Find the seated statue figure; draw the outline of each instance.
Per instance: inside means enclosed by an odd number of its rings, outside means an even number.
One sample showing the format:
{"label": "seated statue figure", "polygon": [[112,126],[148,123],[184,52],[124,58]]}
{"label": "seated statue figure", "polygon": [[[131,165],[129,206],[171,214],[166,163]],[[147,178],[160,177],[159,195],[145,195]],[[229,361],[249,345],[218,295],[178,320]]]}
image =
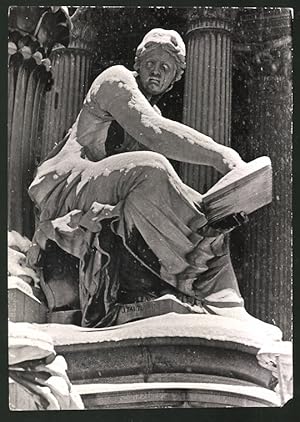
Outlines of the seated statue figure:
{"label": "seated statue figure", "polygon": [[185,68],[185,45],[177,31],[156,28],[147,33],[137,49],[133,72],[121,65],[113,66],[103,71],[92,83],[76,121],[65,137],[39,166],[34,179],[29,188],[29,193],[39,212],[39,220],[33,240],[33,246],[28,258],[31,265],[36,265],[50,242],[78,260],[79,288],[79,301],[82,314],[81,326],[101,327],[115,324],[122,304],[155,299],[167,294],[172,294],[182,301],[194,306],[201,305],[207,312],[244,319],[253,318],[246,312],[230,258],[226,230],[210,227],[201,203],[202,195],[182,182],[168,159],[213,167],[223,175],[245,163],[236,151],[181,123],[162,117],[156,103],[181,77]]}

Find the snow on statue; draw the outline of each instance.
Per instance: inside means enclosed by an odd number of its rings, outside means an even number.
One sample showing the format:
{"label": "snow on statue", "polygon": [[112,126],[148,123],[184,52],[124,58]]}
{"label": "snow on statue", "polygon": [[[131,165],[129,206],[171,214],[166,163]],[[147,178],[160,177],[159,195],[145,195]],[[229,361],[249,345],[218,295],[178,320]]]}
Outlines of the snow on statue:
{"label": "snow on statue", "polygon": [[226,230],[209,227],[202,204],[202,195],[183,183],[168,160],[173,159],[184,162],[211,166],[223,174],[246,164],[236,151],[185,125],[162,117],[156,103],[181,77],[186,67],[184,42],[176,31],[155,28],[146,35],[137,49],[133,72],[120,65],[109,67],[94,80],[75,123],[64,138],[40,165],[28,192],[39,210],[39,224],[35,233],[29,259],[33,266],[37,263],[49,239],[62,249],[80,260],[79,277],[79,292],[83,326],[94,327],[113,325],[116,321],[121,304],[149,300],[170,294],[204,312],[244,319],[264,325],[246,312],[230,259]]}

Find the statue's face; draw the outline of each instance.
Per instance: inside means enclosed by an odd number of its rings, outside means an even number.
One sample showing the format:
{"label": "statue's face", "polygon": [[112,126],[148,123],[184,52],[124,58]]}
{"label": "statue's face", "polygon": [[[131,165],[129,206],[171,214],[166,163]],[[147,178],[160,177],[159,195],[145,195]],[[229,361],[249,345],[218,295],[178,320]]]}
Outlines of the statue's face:
{"label": "statue's face", "polygon": [[151,95],[157,95],[161,94],[166,91],[174,80],[176,73],[176,62],[174,58],[166,51],[161,48],[162,47],[158,47],[153,50],[147,53],[142,57],[140,61],[140,65],[139,74],[142,85],[146,92]]}

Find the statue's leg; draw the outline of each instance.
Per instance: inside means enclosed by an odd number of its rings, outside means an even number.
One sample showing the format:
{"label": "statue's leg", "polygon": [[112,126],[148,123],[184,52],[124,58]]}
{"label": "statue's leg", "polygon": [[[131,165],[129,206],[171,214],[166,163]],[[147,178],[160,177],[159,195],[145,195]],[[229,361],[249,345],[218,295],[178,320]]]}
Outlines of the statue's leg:
{"label": "statue's leg", "polygon": [[[161,279],[182,293],[195,297],[195,280],[202,281],[199,297],[205,297],[205,284],[207,284],[207,293],[212,292],[224,284],[238,293],[237,283],[229,259],[223,258],[226,253],[218,254],[210,248],[211,244],[215,247],[216,236],[210,237],[200,231],[207,225],[207,219],[196,202],[201,202],[201,195],[186,186],[180,179],[167,159],[160,154],[147,151],[141,151],[115,155],[94,163],[87,162],[82,173],[77,175],[73,184],[67,184],[64,178],[60,182],[60,189],[53,190],[47,201],[47,205],[41,211],[45,213],[49,208],[60,209],[56,219],[46,220],[43,224],[44,236],[55,241],[59,246],[62,241],[66,251],[80,258],[80,253],[87,253],[88,248],[82,249],[86,241],[86,230],[92,230],[97,236],[97,226],[101,227],[101,221],[114,217],[113,231],[123,240],[123,245],[127,246],[134,228],[138,231],[159,262]],[[97,285],[102,252],[91,245],[91,250],[97,252],[97,260],[92,260],[98,268],[91,268],[91,274],[96,277],[91,286]],[[40,184],[36,185],[37,193],[51,180],[56,180],[52,173],[41,180]],[[99,214],[94,215],[93,206],[98,201]],[[88,225],[82,226],[83,217],[87,218]],[[67,193],[60,198],[64,187]],[[71,212],[74,218],[69,226]],[[90,279],[86,280],[88,286],[92,283]],[[77,237],[73,236],[76,231]],[[101,206],[107,204],[106,208]]]}
{"label": "statue's leg", "polygon": [[[181,181],[169,161],[162,154],[146,151],[139,151],[114,155],[91,165],[83,174],[80,182],[65,199],[62,214],[67,214],[71,209],[79,210],[91,216],[91,225],[94,216],[92,210],[94,201],[100,204],[107,204],[118,210],[119,218],[114,227],[116,232],[123,240],[124,244],[128,243],[134,228],[138,231],[148,246],[159,260],[161,278],[176,287],[176,276],[191,265],[185,258],[193,251],[198,241],[197,229],[204,226],[207,222],[205,216],[195,202],[201,199],[201,195],[190,189]],[[101,219],[105,217],[103,212],[99,218]]]}
{"label": "statue's leg", "polygon": [[[231,261],[229,247],[229,240],[228,235],[218,234],[215,238],[211,238],[211,240],[201,247],[201,241],[199,245],[200,248],[199,255],[208,248],[214,256],[207,261],[207,270],[199,275],[194,283],[194,289],[198,298],[204,298],[212,294],[229,289],[232,291],[237,303],[243,304],[237,280]],[[197,255],[197,248],[193,254]]]}
{"label": "statue's leg", "polygon": [[[140,151],[115,155],[97,162],[83,162],[83,169],[70,184],[66,178],[54,177],[53,171],[35,184],[31,192],[41,209],[39,231],[43,236],[40,245],[43,249],[43,238],[50,239],[67,252],[81,259],[81,254],[88,254],[89,250],[94,251],[97,245],[86,246],[86,230],[93,233],[90,239],[97,238],[97,228],[102,242],[101,230],[104,220],[114,219],[113,227],[115,234],[121,237],[124,247],[130,246],[133,231],[137,230],[147,245],[158,259],[159,277],[177,287],[177,275],[190,266],[185,257],[194,249],[198,239],[193,238],[198,228],[206,225],[206,218],[194,201],[201,197],[198,193],[196,198],[191,198],[186,188],[167,159],[160,154],[147,151]],[[80,285],[89,293],[89,286],[97,285],[99,269],[93,267],[93,262],[99,266],[102,261],[102,250],[98,247],[96,258],[85,256],[83,261],[91,263],[90,273],[94,276],[93,284],[88,274],[80,274]],[[39,204],[37,199],[45,196],[45,192],[55,181],[58,185],[49,194],[46,202]],[[100,209],[99,214],[95,215],[93,205],[96,201],[96,209]]]}
{"label": "statue's leg", "polygon": [[[186,258],[194,249],[199,239],[196,232],[208,222],[199,207],[195,205],[195,198],[191,196],[186,188],[167,159],[159,154],[151,152],[138,152],[134,153],[122,154],[118,157],[114,156],[109,158],[111,165],[118,164],[121,170],[116,170],[108,175],[106,183],[113,183],[113,191],[118,197],[112,199],[116,202],[123,201],[122,213],[117,232],[125,241],[129,238],[133,228],[137,229],[147,244],[160,261],[161,269],[160,274],[164,281],[170,281],[172,285],[176,284],[176,276],[190,266]],[[95,189],[89,188],[90,192],[94,192],[93,197],[103,201],[103,193],[96,188],[97,183],[95,179]],[[111,161],[116,157],[115,164]]]}
{"label": "statue's leg", "polygon": [[266,335],[277,336],[281,334],[279,329],[254,317],[247,312],[244,306],[244,302],[241,296],[237,280],[231,261],[229,247],[229,239],[228,235],[220,234],[210,245],[210,249],[214,252],[215,256],[207,262],[208,270],[199,275],[193,285],[196,298],[200,299],[208,312],[218,315],[232,318],[247,322],[258,329],[262,329]]}
{"label": "statue's leg", "polygon": [[[230,259],[228,243],[224,235],[213,230],[213,234],[207,232],[207,219],[197,204],[201,204],[201,195],[183,183],[168,160],[160,154],[146,151],[126,153],[110,157],[100,162],[98,176],[90,181],[84,206],[90,208],[92,201],[103,202],[114,204],[123,201],[122,212],[117,230],[117,234],[122,237],[125,244],[130,247],[130,240],[135,229],[157,258],[159,262],[159,274],[162,279],[180,292],[190,296],[195,296],[194,282],[197,278],[197,294],[201,297],[226,289],[232,289],[241,302],[238,285]],[[157,274],[157,264],[153,269]],[[103,167],[108,170],[103,174]]]}

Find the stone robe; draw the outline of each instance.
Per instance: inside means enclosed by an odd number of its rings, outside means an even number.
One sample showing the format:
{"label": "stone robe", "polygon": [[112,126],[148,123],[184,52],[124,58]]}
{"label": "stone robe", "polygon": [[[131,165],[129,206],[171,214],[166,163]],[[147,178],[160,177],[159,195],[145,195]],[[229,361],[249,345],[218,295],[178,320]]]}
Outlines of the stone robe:
{"label": "stone robe", "polygon": [[[130,297],[147,295],[151,297],[158,297],[166,290],[170,289],[192,299],[203,300],[209,295],[224,291],[230,291],[234,294],[229,306],[242,306],[238,285],[232,268],[224,235],[219,233],[210,234],[204,212],[201,207],[201,195],[183,183],[166,157],[155,151],[155,147],[163,152],[166,139],[174,141],[174,147],[190,135],[184,132],[185,126],[160,116],[156,106],[152,106],[143,94],[137,83],[137,75],[122,66],[113,66],[100,74],[92,84],[76,121],[65,138],[38,167],[36,175],[29,189],[29,194],[39,210],[39,223],[33,240],[44,250],[48,240],[52,240],[62,249],[80,260],[79,275],[80,304],[82,311],[82,326],[101,326],[112,325],[116,319],[119,307],[129,293],[135,293]],[[121,258],[128,253],[149,274],[132,284],[125,260]],[[118,131],[121,126],[127,135],[118,141]],[[96,145],[97,157],[92,155]]]}

